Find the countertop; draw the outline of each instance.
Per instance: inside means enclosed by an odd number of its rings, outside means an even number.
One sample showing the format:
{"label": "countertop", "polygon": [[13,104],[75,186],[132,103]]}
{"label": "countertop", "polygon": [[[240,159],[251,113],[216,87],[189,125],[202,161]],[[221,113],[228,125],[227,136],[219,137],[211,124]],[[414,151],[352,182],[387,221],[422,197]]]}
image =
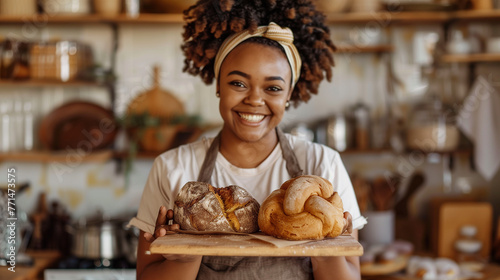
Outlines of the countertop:
{"label": "countertop", "polygon": [[24,265],[16,265],[14,273],[8,270],[9,266],[5,267],[1,267],[0,274],[0,279],[5,280],[34,280],[43,279],[43,271],[53,265],[58,261],[60,257],[60,253],[57,251],[32,251],[27,253],[27,255],[33,258],[34,263],[30,266]]}
{"label": "countertop", "polygon": [[[481,278],[474,278],[474,280],[500,280],[500,265],[498,264],[488,264],[481,273],[483,273],[483,277]],[[398,274],[387,275],[381,276],[365,276],[361,278],[364,280],[421,280],[420,278],[410,277],[400,273]],[[459,279],[462,280],[469,280],[467,279]]]}

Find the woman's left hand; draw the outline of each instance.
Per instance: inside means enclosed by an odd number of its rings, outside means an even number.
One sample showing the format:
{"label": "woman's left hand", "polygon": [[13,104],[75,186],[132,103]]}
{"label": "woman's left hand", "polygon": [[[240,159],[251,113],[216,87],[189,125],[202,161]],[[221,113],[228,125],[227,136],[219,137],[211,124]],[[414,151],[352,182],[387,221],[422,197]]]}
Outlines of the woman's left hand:
{"label": "woman's left hand", "polygon": [[352,220],[352,216],[347,210],[344,214],[345,225],[342,231],[342,234],[346,234],[345,233],[351,234],[353,230]]}

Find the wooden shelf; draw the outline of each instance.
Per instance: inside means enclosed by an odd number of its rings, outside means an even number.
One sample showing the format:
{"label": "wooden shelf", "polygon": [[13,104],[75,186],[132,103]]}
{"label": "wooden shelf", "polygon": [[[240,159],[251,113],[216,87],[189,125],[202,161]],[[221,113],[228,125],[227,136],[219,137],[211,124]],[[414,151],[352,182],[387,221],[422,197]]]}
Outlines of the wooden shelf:
{"label": "wooden shelf", "polygon": [[452,20],[461,21],[500,21],[500,9],[496,9],[498,10],[482,11],[457,11],[453,12],[451,16]]}
{"label": "wooden shelf", "polygon": [[482,53],[478,54],[467,54],[463,55],[455,54],[450,54],[444,55],[441,57],[441,61],[447,63],[464,63],[485,62],[500,62],[500,54],[488,53]]}
{"label": "wooden shelf", "polygon": [[345,45],[339,45],[337,50],[336,53],[379,53],[392,52],[395,48],[391,45],[385,45],[365,46],[359,46],[351,45],[353,46]]}
{"label": "wooden shelf", "polygon": [[[156,153],[157,152],[139,152],[135,155],[135,159],[154,159],[161,154],[160,152]],[[129,155],[127,151],[115,151],[114,153],[114,157],[120,159],[124,159],[128,158]]]}
{"label": "wooden shelf", "polygon": [[40,14],[42,15],[24,16],[0,16],[0,23],[11,23],[15,24],[24,23],[32,23],[41,24],[45,23],[76,24],[102,23],[106,24],[113,23],[183,23],[183,14],[141,14],[137,17],[130,17],[124,14],[116,16],[106,16],[93,14],[89,15],[63,16],[53,16]]}
{"label": "wooden shelf", "polygon": [[[451,12],[439,11],[392,12],[387,11],[383,11],[375,13],[340,13],[326,14],[326,22],[329,24],[350,24],[373,23],[377,24],[383,27],[393,24],[434,23],[442,23],[452,21],[491,21],[500,20],[500,10],[492,10],[490,11],[455,11]],[[39,24],[48,23],[80,24],[99,23],[115,23],[119,24],[124,23],[140,24],[151,23],[184,23],[182,14],[172,14],[165,13],[161,14],[141,14],[135,18],[123,14],[116,16],[106,16],[94,14],[87,15],[67,16],[52,16],[43,14],[30,16],[0,16],[0,23],[11,23],[15,24],[30,23],[35,23]]]}
{"label": "wooden shelf", "polygon": [[184,23],[183,16],[182,14],[140,14],[138,18],[133,18],[125,15],[121,15],[117,17],[112,17],[104,18],[105,21],[116,23],[139,23],[137,24],[144,23]]}
{"label": "wooden shelf", "polygon": [[68,82],[45,80],[4,80],[0,79],[0,87],[7,86],[11,86],[42,87],[53,87],[57,86],[72,87],[101,87],[105,86],[105,84],[89,81],[68,81]]}
{"label": "wooden shelf", "polygon": [[394,153],[392,150],[388,149],[369,149],[363,150],[353,149],[349,149],[338,153],[340,153],[342,155],[359,155],[378,154],[389,154]]}
{"label": "wooden shelf", "polygon": [[[338,152],[342,155],[367,155],[390,154],[394,154],[396,153],[392,150],[387,148],[388,149],[370,149],[364,150],[350,149],[340,152]],[[452,155],[467,156],[471,154],[473,150],[465,148],[461,148],[459,149],[454,151],[446,152],[427,152],[419,151],[407,150],[403,152],[404,154],[419,153],[429,154]]]}
{"label": "wooden shelf", "polygon": [[326,22],[330,24],[348,24],[373,23],[383,27],[396,23],[400,24],[405,23],[442,23],[450,20],[451,17],[449,13],[445,12],[380,12],[376,13],[355,13],[333,14],[326,14]]}
{"label": "wooden shelf", "polygon": [[68,162],[72,164],[76,162],[104,162],[110,160],[113,156],[113,152],[110,150],[104,150],[100,151],[96,151],[88,154],[81,155],[77,153],[73,154],[63,151],[59,152],[43,151],[21,152],[0,153],[0,162],[45,162],[43,163],[57,162],[61,163]]}
{"label": "wooden shelf", "polygon": [[46,23],[61,23],[68,24],[95,23],[99,23],[103,22],[103,17],[96,15],[81,15],[69,16],[57,15],[37,14],[39,15],[25,16],[6,16],[4,15],[0,16],[0,23],[7,23],[20,24],[18,23],[27,24],[31,24],[35,23],[38,25]]}
{"label": "wooden shelf", "polygon": [[327,23],[334,24],[352,24],[369,23],[371,22],[383,27],[393,24],[433,23],[442,23],[454,21],[500,21],[500,10],[482,11],[474,11],[462,10],[464,11],[442,12],[421,11],[411,12],[390,12],[386,11],[375,13],[354,13],[332,14],[327,14],[326,19]]}

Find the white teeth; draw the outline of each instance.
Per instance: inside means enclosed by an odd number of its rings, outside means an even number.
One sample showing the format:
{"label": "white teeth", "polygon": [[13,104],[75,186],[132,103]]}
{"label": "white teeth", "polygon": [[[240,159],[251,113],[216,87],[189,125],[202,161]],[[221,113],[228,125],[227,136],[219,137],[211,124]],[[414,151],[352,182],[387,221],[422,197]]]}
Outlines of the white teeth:
{"label": "white teeth", "polygon": [[259,122],[264,119],[265,116],[264,115],[248,114],[239,113],[239,116],[245,120],[251,122]]}

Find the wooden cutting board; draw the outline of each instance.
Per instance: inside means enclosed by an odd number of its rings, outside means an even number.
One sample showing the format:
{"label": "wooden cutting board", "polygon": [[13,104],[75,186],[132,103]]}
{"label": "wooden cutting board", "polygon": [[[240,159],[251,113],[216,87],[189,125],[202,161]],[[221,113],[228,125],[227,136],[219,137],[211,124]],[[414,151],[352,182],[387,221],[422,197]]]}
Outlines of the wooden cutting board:
{"label": "wooden cutting board", "polygon": [[359,242],[351,236],[344,235],[333,238],[309,242],[298,244],[292,241],[290,246],[277,246],[271,243],[255,238],[250,235],[201,235],[179,234],[174,234],[158,238],[150,245],[150,252],[153,254],[186,254],[199,255],[222,256],[318,256],[359,256],[363,254],[363,248]]}
{"label": "wooden cutting board", "polygon": [[460,238],[460,228],[465,225],[475,225],[478,231],[476,238],[482,241],[482,248],[480,253],[483,258],[488,259],[491,251],[491,239],[493,215],[493,209],[491,203],[481,202],[450,202],[442,205],[439,212],[438,243],[438,248],[437,255],[440,257],[444,257],[453,259],[456,257],[457,253],[454,248],[454,242]]}

